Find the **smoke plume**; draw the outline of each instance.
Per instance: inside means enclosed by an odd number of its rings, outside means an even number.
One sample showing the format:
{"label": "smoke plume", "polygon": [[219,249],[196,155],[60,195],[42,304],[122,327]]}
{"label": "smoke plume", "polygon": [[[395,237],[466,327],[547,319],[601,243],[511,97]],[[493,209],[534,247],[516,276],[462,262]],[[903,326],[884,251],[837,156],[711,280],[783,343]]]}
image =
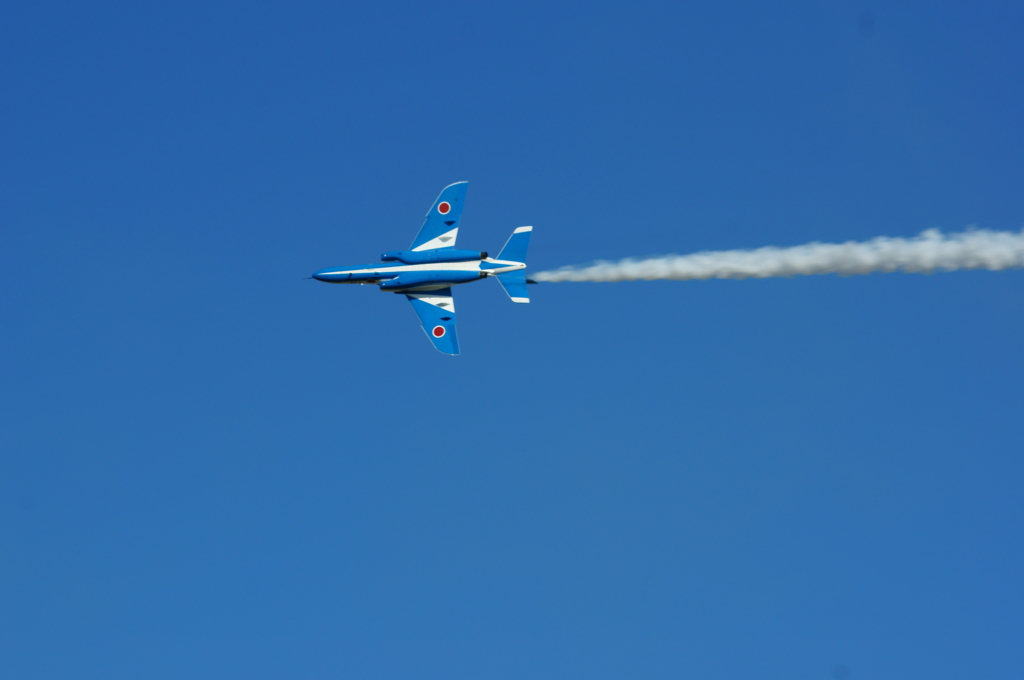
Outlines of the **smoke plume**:
{"label": "smoke plume", "polygon": [[606,282],[665,279],[671,280],[760,278],[823,274],[854,275],[898,271],[920,273],[966,269],[999,270],[1024,267],[1024,233],[971,230],[960,233],[944,234],[935,228],[911,238],[878,237],[865,242],[848,242],[840,244],[814,243],[790,247],[769,246],[751,250],[705,251],[689,254],[614,261],[599,261],[585,265],[569,266],[533,274],[532,279],[547,282]]}

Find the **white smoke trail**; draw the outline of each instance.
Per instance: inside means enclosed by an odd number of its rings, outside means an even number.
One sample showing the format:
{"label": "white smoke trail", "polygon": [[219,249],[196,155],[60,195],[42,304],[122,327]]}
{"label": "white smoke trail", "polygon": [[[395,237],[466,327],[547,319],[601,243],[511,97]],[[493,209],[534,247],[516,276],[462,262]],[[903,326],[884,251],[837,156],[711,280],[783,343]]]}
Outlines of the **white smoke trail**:
{"label": "white smoke trail", "polygon": [[645,259],[626,259],[613,262],[601,261],[586,265],[569,266],[533,274],[532,279],[547,282],[607,282],[662,279],[681,280],[720,278],[727,279],[759,278],[822,274],[853,275],[897,271],[926,273],[938,270],[979,269],[997,270],[1024,267],[1024,233],[973,230],[945,235],[935,228],[911,238],[878,237],[866,242],[848,242],[840,244],[814,243],[791,247],[766,247],[750,250],[704,251],[686,255],[671,255]]}

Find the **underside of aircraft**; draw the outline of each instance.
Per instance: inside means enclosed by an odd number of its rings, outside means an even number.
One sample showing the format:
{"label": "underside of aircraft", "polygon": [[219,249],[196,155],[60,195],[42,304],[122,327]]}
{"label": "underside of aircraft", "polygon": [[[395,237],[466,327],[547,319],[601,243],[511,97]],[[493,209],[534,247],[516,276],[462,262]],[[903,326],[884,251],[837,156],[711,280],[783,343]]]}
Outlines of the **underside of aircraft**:
{"label": "underside of aircraft", "polygon": [[458,182],[444,188],[431,207],[419,232],[408,250],[382,253],[380,264],[329,268],[314,273],[313,278],[327,283],[377,285],[383,291],[404,294],[411,303],[421,322],[423,329],[437,350],[448,355],[459,355],[454,301],[452,293],[453,286],[493,277],[499,282],[514,303],[528,303],[526,268],[526,255],[532,228],[527,226],[516,228],[497,257],[492,259],[487,252],[455,249],[468,182]]}

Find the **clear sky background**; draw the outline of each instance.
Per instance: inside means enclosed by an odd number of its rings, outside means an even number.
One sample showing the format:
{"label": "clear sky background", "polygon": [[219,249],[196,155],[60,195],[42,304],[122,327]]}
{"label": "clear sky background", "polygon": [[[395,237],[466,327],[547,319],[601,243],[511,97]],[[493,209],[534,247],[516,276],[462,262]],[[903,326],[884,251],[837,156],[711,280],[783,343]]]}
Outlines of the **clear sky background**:
{"label": "clear sky background", "polygon": [[0,670],[2,678],[989,678],[1018,676],[1024,666],[1024,355],[1024,271],[531,286],[532,304],[513,306],[494,281],[457,288],[462,357],[435,352],[404,297],[303,279],[324,266],[374,262],[382,251],[406,248],[443,185],[470,180],[459,246],[496,252],[514,227],[533,224],[532,270],[607,258],[917,234],[926,228],[1020,230],[1024,222],[1024,9],[1019,2],[529,3],[4,3],[0,8]]}

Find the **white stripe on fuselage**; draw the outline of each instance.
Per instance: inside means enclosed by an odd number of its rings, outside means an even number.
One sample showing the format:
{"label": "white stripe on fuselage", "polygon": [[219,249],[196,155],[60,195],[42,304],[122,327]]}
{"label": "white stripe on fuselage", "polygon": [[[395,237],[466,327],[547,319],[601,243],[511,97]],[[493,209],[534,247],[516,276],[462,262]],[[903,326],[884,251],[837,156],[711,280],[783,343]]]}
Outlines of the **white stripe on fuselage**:
{"label": "white stripe on fuselage", "polygon": [[[346,269],[340,269],[335,271],[323,272],[323,275],[340,275],[351,274],[356,275],[397,274],[409,272],[448,271],[482,271],[481,261],[474,260],[463,262],[442,262],[374,268]],[[497,274],[526,268],[524,263],[496,260],[488,258],[486,262],[505,266],[483,270],[489,274]],[[361,283],[358,281],[351,281],[351,283]]]}

